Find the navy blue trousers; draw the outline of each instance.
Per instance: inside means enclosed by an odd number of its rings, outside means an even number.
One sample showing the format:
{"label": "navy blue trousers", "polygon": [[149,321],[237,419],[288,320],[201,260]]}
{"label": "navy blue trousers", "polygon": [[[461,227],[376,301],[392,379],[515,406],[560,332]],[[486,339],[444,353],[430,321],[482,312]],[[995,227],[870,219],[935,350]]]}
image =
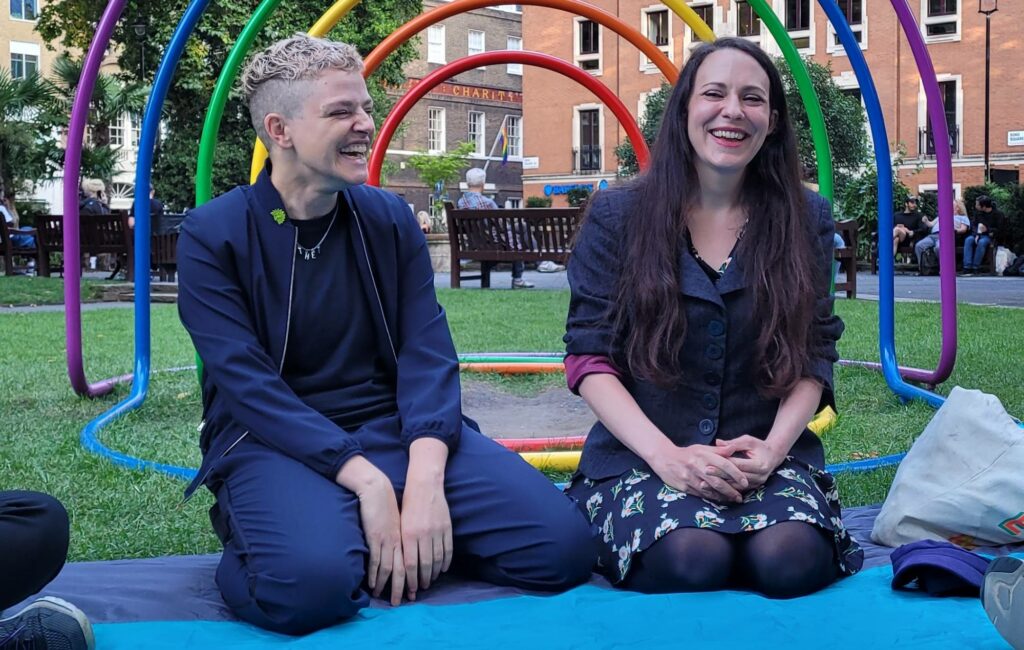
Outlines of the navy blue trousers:
{"label": "navy blue trousers", "polygon": [[57,576],[65,562],[69,543],[69,521],[67,513],[62,505],[56,498],[42,493],[23,491],[0,491],[0,612],[38,592]]}
{"label": "navy blue trousers", "polygon": [[[240,618],[263,628],[287,634],[304,634],[350,618],[369,603],[365,580],[368,554],[360,525],[358,501],[354,494],[287,456],[246,437],[214,468],[208,483],[217,500],[210,517],[225,549],[215,578],[226,603]],[[588,580],[596,557],[595,537],[579,509],[539,472],[521,458],[465,425],[459,446],[446,462],[445,489],[453,526],[455,567],[471,576],[494,584],[541,590],[563,590]],[[401,504],[408,461],[407,451],[399,444],[399,418],[395,416],[367,423],[355,433],[362,444],[365,456],[389,477]]]}

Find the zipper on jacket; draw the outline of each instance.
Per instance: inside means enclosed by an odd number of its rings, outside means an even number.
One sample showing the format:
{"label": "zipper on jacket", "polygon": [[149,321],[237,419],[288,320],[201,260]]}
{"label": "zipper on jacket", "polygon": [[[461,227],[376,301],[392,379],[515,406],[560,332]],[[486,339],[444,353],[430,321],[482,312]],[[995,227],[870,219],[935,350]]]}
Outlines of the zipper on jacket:
{"label": "zipper on jacket", "polygon": [[359,231],[361,243],[367,263],[378,306],[380,312],[391,351],[397,367],[398,361],[397,354],[384,309],[366,243],[366,239],[362,228],[359,215],[355,207],[355,202],[352,198],[351,205],[355,222]]}
{"label": "zipper on jacket", "polygon": [[[286,316],[286,329],[284,342],[281,357],[279,364],[279,374],[283,374],[283,367],[285,362],[290,332],[291,315],[293,304],[294,283],[296,266],[296,256],[293,254],[292,261],[289,288],[288,306]],[[218,460],[223,458],[249,434],[249,430],[245,430],[218,458]],[[214,467],[210,466],[204,474],[198,485],[203,485]],[[296,227],[292,250],[297,250],[298,240],[298,230]],[[194,495],[195,490],[182,501],[182,505],[188,501]],[[203,420],[198,427],[200,434],[205,424],[205,420]]]}

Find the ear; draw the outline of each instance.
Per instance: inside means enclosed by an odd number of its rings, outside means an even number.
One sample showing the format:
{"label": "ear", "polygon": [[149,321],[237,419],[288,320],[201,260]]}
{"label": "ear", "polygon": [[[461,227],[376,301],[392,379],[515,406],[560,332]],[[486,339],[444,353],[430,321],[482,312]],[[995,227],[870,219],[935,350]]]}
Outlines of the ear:
{"label": "ear", "polygon": [[770,118],[769,128],[768,133],[773,134],[776,130],[778,118],[778,110],[772,110]]}
{"label": "ear", "polygon": [[292,147],[292,141],[285,116],[279,113],[270,112],[266,114],[263,121],[263,126],[269,137],[276,147],[287,149]]}

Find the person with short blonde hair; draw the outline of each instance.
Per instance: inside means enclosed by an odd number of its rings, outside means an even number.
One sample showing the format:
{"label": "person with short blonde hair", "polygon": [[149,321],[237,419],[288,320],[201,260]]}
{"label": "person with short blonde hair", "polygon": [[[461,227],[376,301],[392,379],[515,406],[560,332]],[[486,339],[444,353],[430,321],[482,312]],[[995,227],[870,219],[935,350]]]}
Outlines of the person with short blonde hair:
{"label": "person with short blonde hair", "polygon": [[362,64],[353,46],[297,34],[256,54],[245,70],[243,86],[254,126],[268,149],[269,160],[253,185],[237,188],[188,213],[179,238],[179,312],[203,363],[204,422],[200,443],[204,461],[187,494],[204,484],[216,498],[210,519],[224,549],[215,578],[225,601],[240,619],[285,634],[305,634],[351,617],[376,597],[416,600],[459,556],[478,579],[525,588],[558,590],[587,580],[594,559],[590,527],[566,496],[514,453],[490,441],[462,414],[458,361],[443,309],[438,305],[427,242],[407,204],[395,195],[367,185],[367,156],[374,133],[373,105],[362,76]]}

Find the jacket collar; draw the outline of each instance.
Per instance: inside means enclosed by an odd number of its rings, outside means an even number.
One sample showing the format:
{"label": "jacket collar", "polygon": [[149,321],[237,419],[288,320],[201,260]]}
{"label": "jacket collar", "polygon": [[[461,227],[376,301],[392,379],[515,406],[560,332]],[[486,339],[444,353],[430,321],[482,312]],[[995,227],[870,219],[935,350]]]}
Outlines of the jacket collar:
{"label": "jacket collar", "polygon": [[[286,217],[285,208],[280,195],[270,180],[271,164],[269,158],[251,188],[254,212],[251,219],[256,232],[265,267],[269,289],[283,301],[282,319],[275,329],[275,342],[280,342],[281,347],[273,349],[284,351],[289,315],[289,306],[295,288],[291,286],[295,253],[296,228]],[[390,367],[395,368],[394,353],[384,333],[396,331],[393,324],[389,327],[385,321],[384,310],[370,256],[372,248],[366,236],[364,224],[353,196],[353,187],[341,193],[338,200],[345,200],[349,206],[353,221],[351,232],[353,251],[360,276],[360,284],[366,298],[370,314],[375,326],[380,357]]]}
{"label": "jacket collar", "polygon": [[712,282],[700,264],[685,245],[681,247],[679,259],[680,289],[683,295],[711,302],[724,308],[723,295],[747,288],[750,284],[747,278],[742,255],[736,255],[721,278],[716,283]]}

